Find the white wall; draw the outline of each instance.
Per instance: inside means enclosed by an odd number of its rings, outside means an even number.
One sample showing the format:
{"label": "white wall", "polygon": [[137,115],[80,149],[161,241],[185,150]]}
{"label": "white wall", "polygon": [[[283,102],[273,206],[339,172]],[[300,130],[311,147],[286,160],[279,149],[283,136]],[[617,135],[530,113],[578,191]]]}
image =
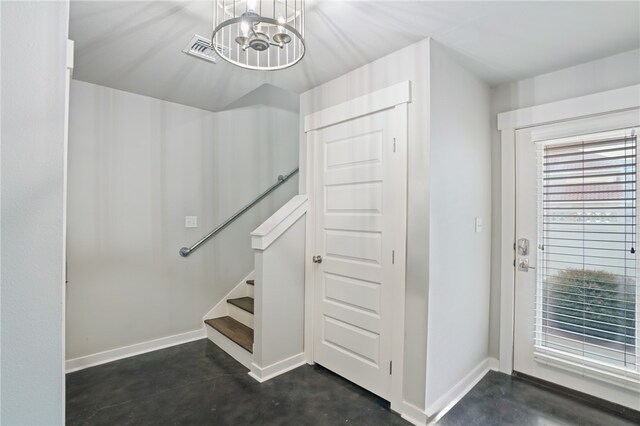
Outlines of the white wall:
{"label": "white wall", "polygon": [[493,88],[491,113],[492,121],[492,244],[490,336],[490,355],[497,358],[499,354],[500,303],[500,248],[501,234],[500,229],[501,217],[500,170],[501,156],[499,132],[496,127],[496,114],[516,109],[624,87],[640,83],[640,49],[627,52],[531,78]]}
{"label": "white wall", "polygon": [[306,217],[302,216],[265,250],[255,250],[256,267],[255,284],[255,328],[254,365],[264,368],[297,355],[303,354],[304,350],[305,268],[304,269]]}
{"label": "white wall", "polygon": [[[71,91],[69,166],[67,344],[67,359],[74,358],[202,328],[201,317],[254,268],[249,233],[297,192],[296,178],[290,181],[187,258],[178,256],[178,248],[192,244],[276,181],[278,175],[287,173],[297,166],[298,114],[280,109],[260,106],[215,113],[74,80]],[[183,222],[186,215],[198,215],[198,228],[186,229]]]}
{"label": "white wall", "polygon": [[640,49],[636,49],[594,61],[511,83],[504,84],[492,89],[492,106],[497,113],[561,100],[637,84],[640,79]]}
{"label": "white wall", "polygon": [[[430,182],[430,250],[426,401],[427,411],[462,379],[487,358],[488,350],[490,280],[491,212],[491,168],[490,89],[484,82],[455,62],[443,46],[432,40],[430,62],[430,151],[431,155]],[[482,232],[475,232],[475,217],[483,221]]]}
{"label": "white wall", "polygon": [[[402,81],[412,80],[412,102],[408,104],[409,114],[408,149],[408,222],[405,336],[404,385],[404,399],[419,408],[424,408],[425,386],[427,303],[428,268],[429,250],[428,244],[429,206],[428,193],[429,171],[429,148],[427,143],[428,121],[429,41],[423,40],[337,78],[302,94],[300,104],[300,120],[306,115],[389,86]],[[301,132],[300,161],[301,170],[300,193],[306,193],[306,186],[304,166],[306,162],[306,139]]]}
{"label": "white wall", "polygon": [[225,107],[224,109],[227,110],[257,105],[270,106],[280,109],[297,113],[299,112],[299,102],[300,98],[298,94],[280,88],[269,84],[264,84],[256,89],[239,98]]}
{"label": "white wall", "polygon": [[[444,47],[430,40],[424,40],[378,60],[302,94],[301,99],[301,119],[308,114],[405,80],[412,81],[412,101],[409,105],[408,164],[408,227],[405,335],[404,400],[422,409],[440,398],[488,356],[491,222],[491,180],[490,89],[486,84],[452,60]],[[305,137],[301,133],[300,162],[302,167],[306,161]],[[484,220],[483,233],[474,233],[475,216]],[[300,187],[301,192],[307,191],[303,172]]]}
{"label": "white wall", "polygon": [[66,46],[68,22],[68,2],[4,2],[0,4],[1,24],[1,178],[0,194],[1,214],[1,305],[1,354],[0,423],[8,425],[64,425],[64,361],[63,308],[64,298],[63,269],[63,209]]}

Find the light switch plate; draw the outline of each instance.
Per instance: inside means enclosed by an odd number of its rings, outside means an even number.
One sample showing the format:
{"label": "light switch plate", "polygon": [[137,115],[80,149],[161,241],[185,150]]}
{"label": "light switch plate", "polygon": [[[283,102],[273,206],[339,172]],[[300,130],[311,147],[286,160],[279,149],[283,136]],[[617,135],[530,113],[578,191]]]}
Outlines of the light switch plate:
{"label": "light switch plate", "polygon": [[185,216],[185,227],[188,228],[197,228],[197,216]]}
{"label": "light switch plate", "polygon": [[475,232],[478,233],[482,232],[483,224],[483,222],[481,218],[477,217],[475,219]]}

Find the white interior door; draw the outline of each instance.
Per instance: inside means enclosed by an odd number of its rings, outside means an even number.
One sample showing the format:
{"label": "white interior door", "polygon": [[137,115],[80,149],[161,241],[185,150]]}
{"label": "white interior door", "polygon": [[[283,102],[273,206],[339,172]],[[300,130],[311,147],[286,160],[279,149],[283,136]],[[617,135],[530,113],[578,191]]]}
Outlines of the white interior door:
{"label": "white interior door", "polygon": [[637,127],[640,122],[638,111],[623,113],[516,131],[516,260],[514,346],[514,370],[638,410],[640,406],[640,326],[639,317],[640,298],[637,254],[638,246],[637,175]]}
{"label": "white interior door", "polygon": [[315,150],[315,253],[323,259],[315,265],[314,323],[314,361],[355,383],[386,399],[391,397],[391,369],[394,278],[395,244],[404,240],[404,228],[398,214],[405,211],[397,203],[403,199],[394,189],[394,182],[403,178],[400,155],[395,150],[393,127],[397,125],[399,112],[394,108],[310,132],[309,139]]}

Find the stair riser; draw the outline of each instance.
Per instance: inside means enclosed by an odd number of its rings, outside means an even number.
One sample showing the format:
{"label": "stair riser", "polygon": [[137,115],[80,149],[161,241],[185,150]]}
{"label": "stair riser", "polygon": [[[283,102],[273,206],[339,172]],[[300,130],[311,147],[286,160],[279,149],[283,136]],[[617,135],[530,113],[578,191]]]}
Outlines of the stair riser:
{"label": "stair riser", "polygon": [[232,304],[228,304],[228,315],[237,321],[253,329],[254,325],[254,315]]}
{"label": "stair riser", "polygon": [[207,338],[247,368],[250,369],[253,361],[253,355],[224,335],[211,327],[207,326]]}
{"label": "stair riser", "polygon": [[246,294],[249,298],[250,297],[254,298],[254,285],[245,284],[246,286]]}

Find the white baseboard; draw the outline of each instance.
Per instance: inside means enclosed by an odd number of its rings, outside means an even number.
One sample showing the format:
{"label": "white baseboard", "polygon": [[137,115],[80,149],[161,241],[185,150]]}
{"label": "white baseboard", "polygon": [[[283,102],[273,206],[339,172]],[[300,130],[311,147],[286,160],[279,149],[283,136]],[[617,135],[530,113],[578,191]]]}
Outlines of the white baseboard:
{"label": "white baseboard", "polygon": [[157,339],[93,354],[68,360],[65,363],[65,372],[69,373],[87,368],[130,357],[185,343],[205,338],[206,334],[204,327],[200,329],[188,332]]}
{"label": "white baseboard", "polygon": [[299,354],[278,362],[266,367],[262,368],[252,362],[250,376],[259,382],[262,383],[273,378],[296,368],[306,363],[304,353]]}
{"label": "white baseboard", "polygon": [[498,372],[499,370],[500,372],[500,363],[498,359],[489,357],[491,358],[487,358],[489,365],[489,370]]}
{"label": "white baseboard", "polygon": [[237,361],[248,369],[251,369],[253,358],[253,354],[249,352],[216,330],[209,326],[206,326],[206,337]]}
{"label": "white baseboard", "polygon": [[425,411],[428,417],[428,424],[433,424],[439,420],[473,388],[486,374],[489,370],[493,370],[497,371],[499,363],[497,359],[491,358],[486,358],[475,367],[462,379],[447,392],[427,408]]}
{"label": "white baseboard", "polygon": [[401,405],[399,413],[403,419],[414,425],[418,426],[422,426],[426,425],[428,418],[426,414],[423,410],[416,406],[408,402],[403,401]]}

